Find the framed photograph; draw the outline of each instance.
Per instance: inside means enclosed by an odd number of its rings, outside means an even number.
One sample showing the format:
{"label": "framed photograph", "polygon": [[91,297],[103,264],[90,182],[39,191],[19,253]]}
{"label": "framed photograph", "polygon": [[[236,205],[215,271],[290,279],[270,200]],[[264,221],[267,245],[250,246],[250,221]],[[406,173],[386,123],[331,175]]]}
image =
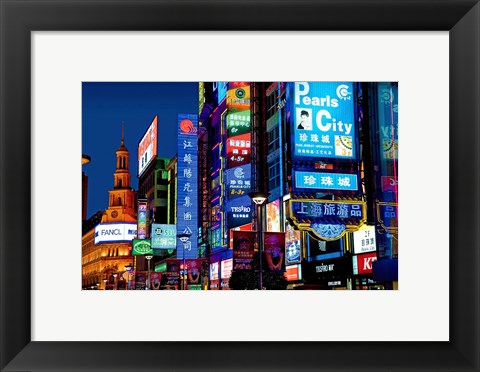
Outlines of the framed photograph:
{"label": "framed photograph", "polygon": [[[1,1],[0,119],[0,371],[82,370],[287,371],[321,370],[480,371],[478,202],[479,123],[480,6],[477,1],[310,1],[222,1],[172,2],[163,0],[131,1]],[[233,154],[248,154],[247,103],[251,87],[238,82],[289,82],[285,91],[300,97],[289,113],[298,158],[313,151],[330,151],[333,158],[356,158],[354,126],[334,119],[324,129],[322,119],[332,113],[310,103],[325,94],[325,106],[337,107],[359,88],[378,90],[376,81],[394,88],[402,126],[398,132],[401,184],[385,184],[385,190],[398,195],[401,252],[397,280],[388,288],[376,283],[352,289],[395,289],[391,291],[128,291],[132,289],[200,289],[206,283],[230,286],[232,270],[244,270],[254,265],[256,235],[239,229],[230,237],[239,255],[205,263],[195,257],[186,257],[194,269],[186,275],[181,260],[164,262],[171,282],[162,283],[163,271],[150,273],[150,256],[158,255],[154,250],[171,248],[167,235],[177,234],[186,253],[189,240],[162,220],[157,226],[155,243],[146,244],[139,231],[146,228],[147,210],[139,200],[137,221],[116,222],[127,207],[121,201],[125,177],[125,146],[142,155],[131,157],[140,178],[151,166],[151,159],[158,155],[151,144],[162,146],[162,118],[151,114],[134,140],[124,134],[130,119],[114,118],[118,123],[110,133],[100,129],[101,120],[108,121],[112,112],[84,127],[89,103],[103,104],[94,91],[101,85],[121,95],[133,84],[141,84],[144,96],[135,106],[148,105],[146,84],[189,84],[195,88],[200,81],[236,82],[214,87],[226,98],[235,90],[230,116],[225,119],[226,137],[240,138],[224,150],[233,156],[224,178],[234,193],[245,193],[244,183],[230,183],[252,170]],[[82,271],[81,186],[79,157],[82,152],[82,135],[107,143],[107,135],[116,140],[117,173],[107,172],[113,185],[107,217],[99,225],[95,243],[109,245],[119,228],[149,265],[130,276],[130,268],[108,274]],[[284,204],[295,209],[295,200],[281,200],[265,207],[265,268],[299,278],[302,258],[293,228],[287,244],[281,226]],[[352,238],[349,264],[356,274],[367,278],[376,248],[369,229]],[[344,290],[356,284],[326,278],[335,265],[343,269],[336,245],[313,240],[312,254],[331,259],[315,266],[325,282]],[[299,168],[292,182],[306,194],[316,181],[314,173]],[[197,116],[179,115],[178,126],[186,136],[198,130]],[[317,145],[312,136],[324,134],[323,129],[332,135],[331,147]],[[397,157],[396,139],[384,142],[386,158]],[[357,180],[352,175],[334,180],[345,189]],[[382,216],[387,203],[377,203],[375,214]],[[251,220],[250,215],[227,215],[233,225],[233,218]],[[269,289],[260,273],[260,289]],[[331,177],[328,163],[320,170]],[[244,212],[244,204],[231,205]],[[189,160],[196,154],[184,151]],[[96,288],[115,291],[88,291]]]}

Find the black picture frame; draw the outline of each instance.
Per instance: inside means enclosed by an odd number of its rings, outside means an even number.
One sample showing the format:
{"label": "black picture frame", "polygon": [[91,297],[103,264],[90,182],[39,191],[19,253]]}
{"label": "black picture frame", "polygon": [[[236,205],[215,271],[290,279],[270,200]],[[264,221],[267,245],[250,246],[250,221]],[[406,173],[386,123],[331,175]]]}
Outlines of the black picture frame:
{"label": "black picture frame", "polygon": [[[236,1],[144,0],[94,1],[0,0],[1,51],[0,92],[0,170],[0,370],[5,371],[224,371],[314,371],[386,371],[480,371],[479,338],[480,331],[479,250],[479,183],[479,111],[480,7],[477,0],[389,0],[334,0]],[[31,180],[31,32],[38,30],[60,31],[69,30],[115,31],[144,30],[315,30],[382,31],[387,30],[448,31],[450,46],[450,150],[449,177],[442,180],[449,183],[449,216],[437,216],[446,227],[449,223],[450,271],[450,342],[444,342],[94,342],[31,342],[31,276],[29,270],[31,262]],[[435,284],[435,277],[428,283],[421,283],[428,297],[428,287]]]}

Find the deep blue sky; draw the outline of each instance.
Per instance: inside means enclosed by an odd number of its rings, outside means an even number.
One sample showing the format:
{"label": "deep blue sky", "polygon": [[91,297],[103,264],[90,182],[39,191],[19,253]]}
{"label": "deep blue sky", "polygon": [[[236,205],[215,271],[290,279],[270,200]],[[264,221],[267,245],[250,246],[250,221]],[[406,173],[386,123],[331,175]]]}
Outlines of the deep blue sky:
{"label": "deep blue sky", "polygon": [[140,140],[151,123],[155,115],[158,115],[159,136],[158,141],[158,156],[170,158],[177,153],[177,113],[198,114],[198,83],[126,83],[92,82],[82,84],[82,153],[91,156],[91,162],[83,166],[83,170],[89,178],[88,190],[87,219],[98,211],[106,209],[108,205],[108,190],[113,189],[113,173],[115,172],[116,160],[115,152],[121,143],[122,119],[125,123],[125,145],[130,153],[131,187],[138,189],[137,168],[137,147]]}

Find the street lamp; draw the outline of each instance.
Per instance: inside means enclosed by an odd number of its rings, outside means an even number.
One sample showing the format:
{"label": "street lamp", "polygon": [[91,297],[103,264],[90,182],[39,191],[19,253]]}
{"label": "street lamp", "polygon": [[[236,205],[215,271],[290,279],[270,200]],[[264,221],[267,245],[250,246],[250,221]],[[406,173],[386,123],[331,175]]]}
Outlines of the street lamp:
{"label": "street lamp", "polygon": [[249,196],[256,205],[257,207],[257,231],[258,237],[257,239],[259,243],[259,289],[262,290],[263,288],[263,268],[262,264],[263,246],[263,242],[262,219],[262,207],[268,199],[269,193],[257,192],[248,193]]}
{"label": "street lamp", "polygon": [[118,275],[119,274],[115,272],[114,274],[113,272],[114,282],[114,290],[118,289],[117,288],[117,281],[116,279]]}
{"label": "street lamp", "polygon": [[106,290],[106,284],[108,280],[109,279],[105,278],[103,279],[104,285],[104,290]]}
{"label": "street lamp", "polygon": [[134,267],[130,264],[126,264],[128,265],[125,265],[125,270],[127,271],[128,279],[127,290],[130,290],[130,273],[133,268]]}
{"label": "street lamp", "polygon": [[152,254],[148,254],[144,256],[147,259],[148,263],[148,285],[146,287],[147,290],[150,290],[151,288],[150,281],[151,283],[150,276],[150,262],[153,257],[153,255]]}
{"label": "street lamp", "polygon": [[182,253],[183,251],[183,272],[181,289],[184,290],[185,290],[186,285],[185,284],[186,277],[185,273],[186,269],[185,260],[185,251],[186,245],[191,235],[190,233],[181,233],[177,234],[177,236],[182,243],[183,244],[183,248]]}

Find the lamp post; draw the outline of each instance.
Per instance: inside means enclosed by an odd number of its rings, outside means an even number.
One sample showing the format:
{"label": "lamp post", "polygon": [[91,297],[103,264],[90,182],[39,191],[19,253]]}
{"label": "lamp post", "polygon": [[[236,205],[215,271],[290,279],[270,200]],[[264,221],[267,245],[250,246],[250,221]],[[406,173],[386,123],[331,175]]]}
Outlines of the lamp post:
{"label": "lamp post", "polygon": [[147,278],[148,283],[146,287],[147,290],[150,290],[151,288],[150,271],[150,262],[153,257],[153,255],[152,254],[148,254],[144,256],[147,260],[148,264],[148,280]]}
{"label": "lamp post", "polygon": [[119,274],[115,272],[114,274],[113,272],[114,282],[114,290],[118,289],[117,288],[117,280],[116,280],[118,275]]}
{"label": "lamp post", "polygon": [[183,258],[182,262],[183,266],[183,272],[181,289],[184,290],[185,290],[186,284],[185,286],[186,274],[185,255],[185,248],[188,241],[191,235],[192,234],[186,233],[181,233],[177,234],[177,236],[182,243],[183,245],[183,251],[182,249],[183,254]]}
{"label": "lamp post", "polygon": [[262,261],[263,249],[262,212],[262,208],[263,204],[268,200],[269,193],[257,192],[252,192],[248,194],[257,207],[257,230],[258,238],[257,238],[259,246],[259,289],[262,290],[263,288],[263,270]]}
{"label": "lamp post", "polygon": [[131,264],[127,264],[126,266],[125,264],[125,269],[127,272],[128,277],[127,290],[130,290],[130,274],[133,267]]}
{"label": "lamp post", "polygon": [[108,280],[109,279],[105,278],[103,279],[104,285],[104,290],[106,290],[106,284]]}

